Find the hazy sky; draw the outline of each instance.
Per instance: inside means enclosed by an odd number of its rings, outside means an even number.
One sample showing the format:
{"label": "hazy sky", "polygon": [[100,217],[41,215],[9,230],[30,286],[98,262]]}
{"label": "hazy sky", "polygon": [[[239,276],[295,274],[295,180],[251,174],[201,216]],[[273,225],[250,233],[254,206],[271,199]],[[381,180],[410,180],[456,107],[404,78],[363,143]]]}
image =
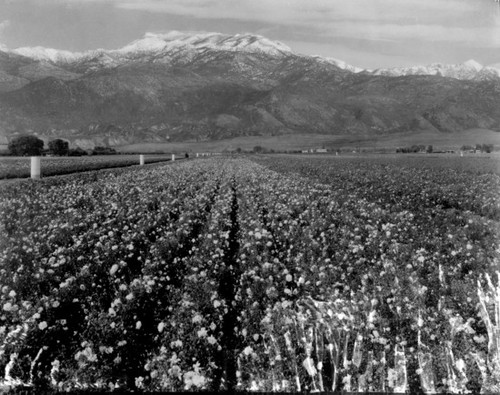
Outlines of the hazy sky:
{"label": "hazy sky", "polygon": [[0,43],[9,48],[25,46],[41,46],[76,51],[101,48],[115,49],[143,36],[147,32],[164,32],[172,30],[206,31],[226,33],[257,33],[286,44],[299,53],[337,58],[360,67],[373,68],[435,63],[460,63],[472,58],[485,65],[500,63],[500,3],[494,0],[0,0]]}

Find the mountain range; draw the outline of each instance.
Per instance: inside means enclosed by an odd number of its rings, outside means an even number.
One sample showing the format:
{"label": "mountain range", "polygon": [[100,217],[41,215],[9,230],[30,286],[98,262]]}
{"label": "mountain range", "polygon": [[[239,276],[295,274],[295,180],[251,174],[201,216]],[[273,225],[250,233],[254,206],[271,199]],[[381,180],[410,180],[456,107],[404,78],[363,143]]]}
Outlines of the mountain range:
{"label": "mountain range", "polygon": [[257,136],[307,134],[368,136],[415,132],[423,130],[439,133],[452,133],[474,128],[500,131],[500,65],[485,67],[472,60],[456,65],[435,64],[405,68],[367,70],[355,67],[337,59],[297,54],[284,44],[253,34],[226,35],[217,33],[171,32],[164,34],[147,33],[143,38],[117,50],[99,50],[77,53],[39,47],[10,49],[0,46],[0,145],[18,134],[35,134],[45,139],[64,138],[85,149],[96,145],[119,146],[141,142],[210,141],[243,136]]}

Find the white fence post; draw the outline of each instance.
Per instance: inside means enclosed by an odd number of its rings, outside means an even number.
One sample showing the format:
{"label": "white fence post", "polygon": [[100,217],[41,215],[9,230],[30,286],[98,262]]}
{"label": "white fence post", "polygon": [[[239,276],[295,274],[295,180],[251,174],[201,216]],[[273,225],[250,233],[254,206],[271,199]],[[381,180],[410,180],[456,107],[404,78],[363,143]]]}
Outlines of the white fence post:
{"label": "white fence post", "polygon": [[145,164],[145,159],[144,155],[140,154],[142,155],[139,155],[139,159],[140,163],[141,166]]}
{"label": "white fence post", "polygon": [[36,156],[32,156],[31,159],[31,178],[34,179],[40,179],[41,177],[41,162],[40,157]]}
{"label": "white fence post", "polygon": [[196,153],[196,157],[198,158],[199,157],[199,153]]}
{"label": "white fence post", "polygon": [[175,154],[172,154],[172,159],[170,160],[175,161]]}

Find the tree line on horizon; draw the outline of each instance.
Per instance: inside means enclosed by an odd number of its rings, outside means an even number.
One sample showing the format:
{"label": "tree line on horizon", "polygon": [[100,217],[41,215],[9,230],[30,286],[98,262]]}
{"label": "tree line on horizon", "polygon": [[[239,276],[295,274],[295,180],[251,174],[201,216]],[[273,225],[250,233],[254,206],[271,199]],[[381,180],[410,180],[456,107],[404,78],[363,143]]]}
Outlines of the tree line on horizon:
{"label": "tree line on horizon", "polygon": [[118,154],[114,148],[97,146],[88,152],[79,147],[70,149],[68,141],[61,139],[55,139],[48,142],[48,150],[44,148],[45,144],[43,140],[35,136],[29,135],[25,135],[14,138],[10,141],[8,145],[9,154],[15,156],[40,156],[44,155],[65,156],[103,155]]}
{"label": "tree line on horizon", "polygon": [[[110,155],[119,153],[115,149],[108,147],[97,146],[90,150],[84,150],[79,147],[70,149],[68,141],[61,139],[55,139],[48,142],[48,150],[44,148],[45,144],[43,140],[35,136],[29,135],[23,135],[12,139],[8,144],[8,151],[11,156],[39,156],[43,155],[66,156],[105,155]],[[433,145],[413,145],[406,147],[398,147],[395,153],[413,153],[424,152],[429,153],[441,151],[435,151]],[[459,151],[471,151],[489,153],[493,152],[494,148],[494,144],[477,144],[473,145],[462,145]],[[258,145],[249,151],[242,150],[239,146],[233,153],[269,153],[282,152],[278,150],[270,149]],[[329,149],[330,152],[342,152],[344,149]],[[284,152],[295,153],[300,153],[301,150],[289,150]]]}
{"label": "tree line on horizon", "polygon": [[[416,153],[423,152],[427,153],[440,152],[442,151],[435,151],[433,145],[413,145],[408,147],[398,147],[396,150],[397,153]],[[463,145],[460,147],[460,151],[471,151],[489,153],[493,152],[494,148],[494,144],[476,144],[474,145]]]}

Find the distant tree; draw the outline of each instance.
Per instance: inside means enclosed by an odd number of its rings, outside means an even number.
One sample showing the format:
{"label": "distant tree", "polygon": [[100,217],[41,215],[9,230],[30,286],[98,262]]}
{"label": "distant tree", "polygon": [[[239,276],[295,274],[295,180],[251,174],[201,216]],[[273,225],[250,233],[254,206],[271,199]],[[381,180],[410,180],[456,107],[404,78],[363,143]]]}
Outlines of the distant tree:
{"label": "distant tree", "polygon": [[433,151],[433,147],[432,145],[428,145],[426,148],[426,152],[428,153],[432,153]]}
{"label": "distant tree", "polygon": [[264,152],[264,148],[261,146],[256,146],[253,148],[253,152],[256,153],[260,153]]}
{"label": "distant tree", "polygon": [[20,136],[13,139],[9,142],[8,147],[9,152],[13,155],[22,156],[34,156],[41,155],[43,151],[44,146],[44,142],[40,139],[35,136],[26,135],[24,136]]}
{"label": "distant tree", "polygon": [[96,146],[92,151],[92,155],[112,155],[117,154],[116,150],[110,147]]}
{"label": "distant tree", "polygon": [[482,151],[486,153],[490,153],[492,152],[494,148],[493,144],[483,144],[482,147]]}
{"label": "distant tree", "polygon": [[50,151],[53,155],[62,156],[68,155],[69,151],[69,144],[67,141],[60,139],[54,139],[56,140],[49,141],[48,146]]}
{"label": "distant tree", "polygon": [[78,147],[74,149],[70,149],[68,152],[68,155],[71,156],[82,156],[87,155],[87,152],[81,148],[79,147]]}
{"label": "distant tree", "polygon": [[240,154],[242,151],[241,147],[239,147],[236,149],[236,153]]}

